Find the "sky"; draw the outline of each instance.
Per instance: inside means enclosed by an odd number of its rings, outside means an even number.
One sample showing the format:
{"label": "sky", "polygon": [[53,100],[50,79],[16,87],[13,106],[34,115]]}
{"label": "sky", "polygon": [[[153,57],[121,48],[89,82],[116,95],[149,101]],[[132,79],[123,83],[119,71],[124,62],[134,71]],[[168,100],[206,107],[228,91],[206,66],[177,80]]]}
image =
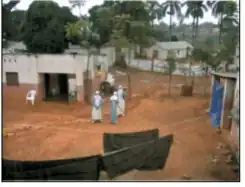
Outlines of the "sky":
{"label": "sky", "polygon": [[[102,4],[103,2],[103,0],[87,0],[84,6],[81,8],[82,14],[88,14],[88,10],[93,7],[93,6]],[[27,10],[29,6],[33,1],[34,0],[21,0],[21,2],[14,8],[16,9],[23,10]],[[206,13],[205,14],[204,18],[200,20],[200,23],[207,22],[212,22],[217,24],[218,20],[211,15],[211,10]],[[71,5],[69,2],[69,0],[52,0],[60,5],[58,6],[66,6],[71,7]],[[79,11],[77,8],[73,8],[72,11],[73,14],[78,15],[79,15]],[[166,16],[162,21],[166,22],[164,23],[169,23],[169,16]],[[188,23],[188,24],[192,22],[192,20],[190,17],[188,20],[188,18],[184,20],[184,23]],[[175,23],[178,23],[177,18],[175,18],[173,19]],[[182,13],[184,13],[186,9],[184,7],[182,10]],[[4,4],[6,2],[9,2],[9,0],[3,0]],[[160,3],[165,1],[163,0],[159,0]],[[236,0],[238,1],[240,0]]]}

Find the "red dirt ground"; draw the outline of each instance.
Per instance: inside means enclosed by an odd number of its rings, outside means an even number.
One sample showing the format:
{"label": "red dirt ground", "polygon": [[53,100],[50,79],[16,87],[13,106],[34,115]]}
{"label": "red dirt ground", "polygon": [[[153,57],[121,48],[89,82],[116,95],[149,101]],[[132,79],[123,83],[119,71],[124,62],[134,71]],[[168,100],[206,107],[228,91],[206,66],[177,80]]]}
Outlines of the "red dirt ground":
{"label": "red dirt ground", "polygon": [[[24,98],[20,99],[12,99],[19,93],[13,93],[13,95],[4,95],[3,110],[3,125],[9,133],[9,136],[3,138],[3,153],[4,157],[9,159],[30,160],[56,159],[87,156],[103,152],[102,145],[102,134],[105,132],[128,132],[145,130],[155,128],[159,128],[161,135],[174,134],[174,143],[172,147],[164,170],[152,171],[145,172],[139,171],[133,171],[114,179],[117,180],[181,180],[181,177],[188,176],[195,180],[235,180],[236,176],[233,174],[229,165],[225,164],[225,158],[222,157],[221,152],[217,147],[220,144],[226,144],[223,137],[223,133],[220,135],[212,128],[205,110],[209,107],[209,97],[203,95],[203,85],[209,85],[207,78],[197,78],[194,85],[202,85],[195,88],[193,97],[179,97],[180,90],[175,86],[172,90],[172,98],[167,96],[167,90],[168,76],[154,75],[144,72],[132,72],[132,82],[133,100],[127,102],[127,115],[123,118],[119,119],[118,124],[114,125],[109,123],[109,107],[107,102],[103,110],[104,114],[104,122],[100,124],[91,124],[90,119],[91,107],[87,105],[76,104],[68,105],[68,104],[44,102],[37,103],[34,107],[25,104]],[[178,76],[173,76],[173,85],[183,84],[185,78]],[[125,77],[118,76],[116,81],[127,86]],[[219,157],[219,162],[215,164],[211,162],[215,156]]]}

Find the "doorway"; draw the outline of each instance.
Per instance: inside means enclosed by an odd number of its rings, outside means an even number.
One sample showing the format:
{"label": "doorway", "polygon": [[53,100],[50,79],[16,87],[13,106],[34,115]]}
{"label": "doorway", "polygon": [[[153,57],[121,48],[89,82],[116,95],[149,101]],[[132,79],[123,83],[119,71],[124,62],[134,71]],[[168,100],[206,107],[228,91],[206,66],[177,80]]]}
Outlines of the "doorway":
{"label": "doorway", "polygon": [[69,97],[68,80],[68,75],[66,74],[51,74],[45,73],[44,76],[44,81],[45,97],[44,101],[68,101]]}

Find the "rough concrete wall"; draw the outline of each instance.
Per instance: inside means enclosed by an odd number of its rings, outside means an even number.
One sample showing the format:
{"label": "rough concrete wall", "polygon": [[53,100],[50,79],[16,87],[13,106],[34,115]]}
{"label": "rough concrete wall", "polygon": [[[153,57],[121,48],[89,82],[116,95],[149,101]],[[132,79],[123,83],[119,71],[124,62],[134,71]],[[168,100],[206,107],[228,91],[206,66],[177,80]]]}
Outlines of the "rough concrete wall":
{"label": "rough concrete wall", "polygon": [[224,128],[228,129],[231,128],[231,122],[232,122],[230,118],[231,112],[233,106],[233,102],[235,86],[235,81],[232,79],[225,79],[224,86],[223,106],[223,108],[221,122],[221,127]]}
{"label": "rough concrete wall", "polygon": [[41,73],[70,73],[70,74],[74,73],[75,69],[75,65],[77,56],[76,55],[66,54],[61,54],[53,55],[44,54],[40,55],[37,55],[36,59],[37,67],[37,71]]}
{"label": "rough concrete wall", "polygon": [[107,63],[109,68],[111,66],[112,66],[115,61],[116,56],[115,53],[115,48],[113,47],[104,47],[100,49],[101,53],[106,54],[106,55],[108,59]]}
{"label": "rough concrete wall", "polygon": [[18,73],[19,83],[22,84],[37,84],[38,82],[38,77],[36,64],[34,56],[23,55],[19,55],[7,54],[8,55],[3,55],[3,59],[2,61],[3,65],[2,74],[2,82],[5,83],[6,83],[6,72],[16,72]]}
{"label": "rough concrete wall", "polygon": [[[51,55],[49,54],[32,55],[18,54],[4,54],[3,57],[3,82],[6,82],[5,72],[19,72],[19,79],[20,83],[28,83],[33,84],[38,83],[38,73],[62,73],[73,74],[78,71],[77,66],[79,66],[79,71],[84,72],[86,68],[87,56],[83,55],[60,54]],[[93,60],[89,63],[93,66]],[[94,68],[90,67],[91,71]]]}
{"label": "rough concrete wall", "polygon": [[240,85],[239,80],[240,82],[239,78],[239,74],[238,73],[237,77],[235,89],[234,94],[233,111],[234,112],[233,115],[232,125],[231,132],[231,136],[236,146],[239,146],[239,132],[240,124],[238,124],[237,120],[234,118],[240,118],[240,103],[239,94],[240,96],[239,90],[240,92],[239,87],[239,83]]}
{"label": "rough concrete wall", "polygon": [[[15,54],[3,54],[3,83],[7,82],[6,81],[6,77],[5,72],[18,72],[19,76],[19,82],[24,85],[23,89],[19,87],[9,87],[8,85],[8,90],[13,91],[20,89],[25,90],[23,93],[28,91],[29,89],[34,87],[40,91],[40,94],[44,92],[42,88],[43,82],[43,76],[39,73],[58,73],[75,74],[76,78],[71,81],[75,82],[77,94],[77,101],[83,101],[84,91],[84,74],[82,74],[86,71],[87,65],[87,59],[88,59],[86,55],[58,54],[54,55],[46,54],[35,55]],[[99,84],[97,79],[93,81],[95,74],[94,64],[96,57],[91,56],[89,64],[89,78],[95,85]],[[51,86],[56,86],[57,82],[56,78],[51,78]],[[8,92],[6,86],[4,85],[6,92]],[[106,58],[102,60],[106,62]]]}

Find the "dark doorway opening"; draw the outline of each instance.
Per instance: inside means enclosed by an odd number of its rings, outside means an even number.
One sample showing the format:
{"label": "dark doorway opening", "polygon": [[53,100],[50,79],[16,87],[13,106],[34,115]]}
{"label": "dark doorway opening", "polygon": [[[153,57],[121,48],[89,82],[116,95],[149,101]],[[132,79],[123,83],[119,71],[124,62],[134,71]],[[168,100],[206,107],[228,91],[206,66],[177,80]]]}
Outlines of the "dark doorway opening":
{"label": "dark doorway opening", "polygon": [[44,101],[68,101],[69,97],[68,82],[68,75],[66,74],[44,74],[44,79],[45,97]]}

